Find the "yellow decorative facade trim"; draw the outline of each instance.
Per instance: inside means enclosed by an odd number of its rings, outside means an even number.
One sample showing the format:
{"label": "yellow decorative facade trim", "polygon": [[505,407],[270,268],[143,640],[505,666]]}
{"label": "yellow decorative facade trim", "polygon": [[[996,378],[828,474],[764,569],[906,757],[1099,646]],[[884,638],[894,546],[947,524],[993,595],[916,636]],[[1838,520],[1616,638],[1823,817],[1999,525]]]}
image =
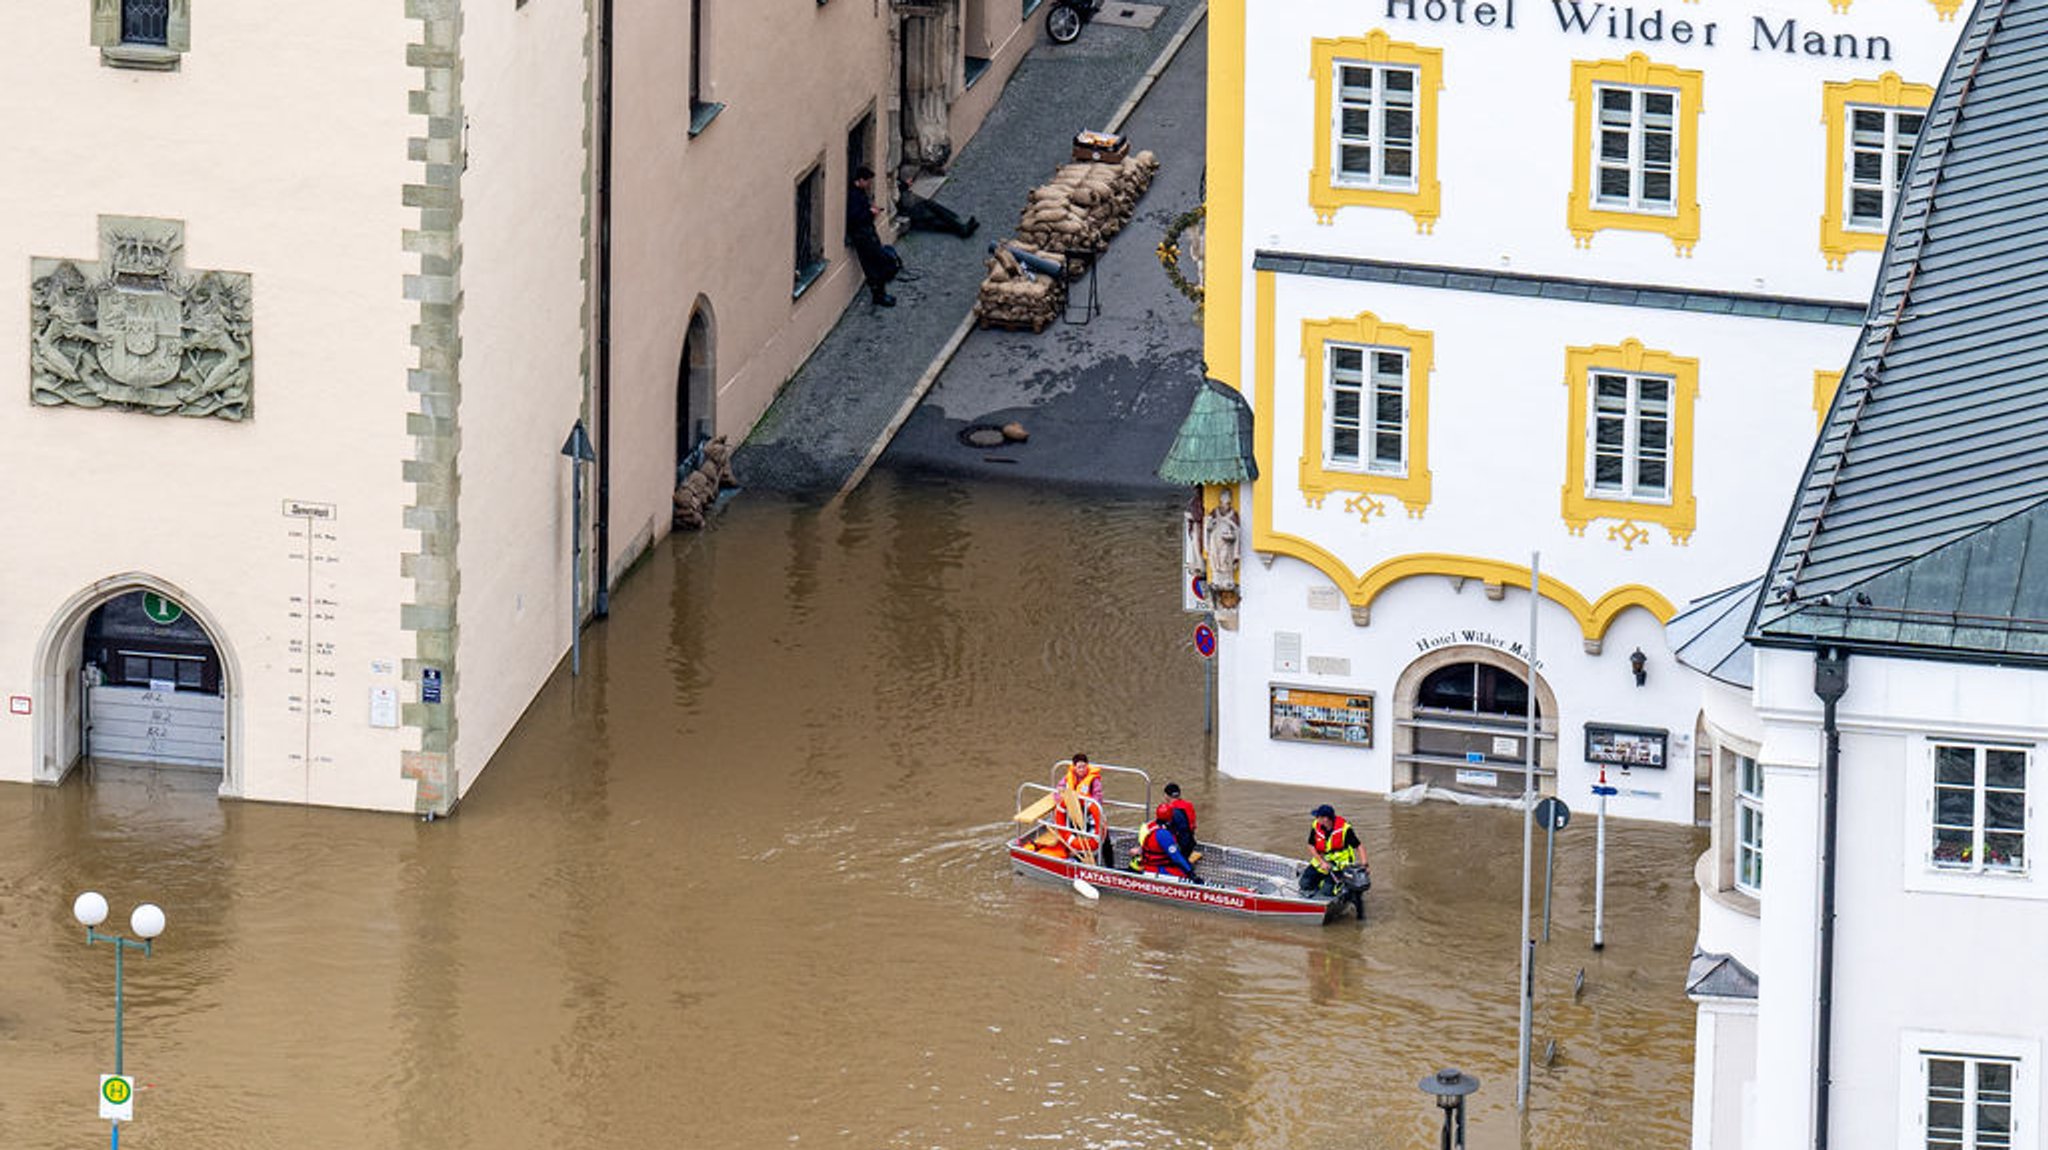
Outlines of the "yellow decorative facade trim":
{"label": "yellow decorative facade trim", "polygon": [[1952,21],[1962,6],[1963,0],[1930,0],[1942,21]]}
{"label": "yellow decorative facade trim", "polygon": [[[1365,36],[1335,39],[1317,38],[1312,43],[1312,77],[1315,83],[1316,128],[1308,199],[1319,224],[1331,224],[1338,209],[1348,206],[1391,208],[1409,213],[1420,233],[1429,233],[1440,214],[1441,191],[1437,176],[1437,102],[1442,83],[1442,50],[1389,40],[1385,31],[1376,29]],[[1336,183],[1333,139],[1337,64],[1340,60],[1408,66],[1418,70],[1415,115],[1414,189],[1353,188]]]}
{"label": "yellow decorative facade trim", "polygon": [[1840,384],[1844,373],[1837,371],[1815,371],[1814,376],[1813,404],[1816,415],[1816,431],[1824,423]]}
{"label": "yellow decorative facade trim", "polygon": [[[1277,485],[1270,478],[1252,483],[1251,547],[1255,552],[1298,559],[1319,570],[1344,592],[1355,614],[1367,610],[1379,593],[1403,579],[1429,574],[1476,579],[1483,584],[1529,588],[1529,568],[1499,560],[1443,554],[1415,554],[1381,562],[1362,575],[1355,575],[1341,559],[1310,540],[1276,531],[1272,525],[1273,492]],[[1276,354],[1275,307],[1276,275],[1269,271],[1254,271],[1254,452],[1262,476],[1273,476]],[[1671,602],[1654,589],[1636,583],[1617,587],[1593,600],[1561,581],[1547,575],[1541,579],[1540,593],[1569,611],[1580,624],[1584,639],[1598,642],[1623,610],[1639,606],[1664,623],[1677,613]]]}
{"label": "yellow decorative facade trim", "polygon": [[[1624,60],[1573,61],[1571,95],[1574,106],[1573,186],[1568,201],[1568,226],[1579,248],[1589,247],[1594,234],[1604,228],[1656,232],[1671,238],[1676,255],[1689,257],[1700,235],[1700,208],[1697,194],[1699,142],[1698,118],[1703,110],[1703,75],[1700,71],[1652,63],[1643,53],[1632,53]],[[1609,210],[1595,206],[1594,193],[1597,103],[1593,93],[1596,83],[1671,89],[1677,94],[1674,210],[1669,214]]]}
{"label": "yellow decorative facade trim", "polygon": [[[1569,391],[1567,434],[1567,472],[1562,494],[1562,515],[1572,535],[1582,535],[1590,522],[1604,518],[1622,521],[1608,533],[1628,550],[1646,541],[1647,533],[1635,534],[1625,528],[1651,522],[1666,528],[1675,544],[1686,544],[1696,525],[1697,511],[1693,487],[1694,405],[1698,390],[1698,360],[1647,349],[1639,340],[1628,339],[1617,345],[1568,348],[1564,381]],[[1673,382],[1670,419],[1669,500],[1656,502],[1595,496],[1590,489],[1588,474],[1591,375],[1596,369],[1670,377]]]}
{"label": "yellow decorative facade trim", "polygon": [[1854,104],[1891,110],[1925,110],[1932,105],[1934,90],[1930,85],[1904,83],[1898,74],[1887,71],[1876,79],[1825,83],[1823,118],[1826,132],[1825,198],[1820,231],[1820,248],[1829,270],[1839,270],[1850,252],[1883,250],[1888,229],[1867,230],[1848,227],[1846,186],[1848,166],[1849,107]]}
{"label": "yellow decorative facade trim", "polygon": [[[1304,438],[1299,474],[1300,489],[1311,507],[1319,507],[1330,492],[1338,490],[1392,496],[1401,500],[1410,517],[1420,517],[1430,501],[1431,477],[1428,465],[1428,387],[1433,365],[1433,333],[1382,323],[1368,311],[1352,318],[1305,321],[1302,325],[1302,353],[1306,366],[1303,406]],[[1403,475],[1326,468],[1324,460],[1326,348],[1332,343],[1401,350],[1407,354],[1407,414],[1405,425],[1406,469]],[[1368,522],[1377,504],[1360,517]],[[1346,511],[1357,511],[1353,501],[1346,503]],[[1370,395],[1364,402],[1369,412]]]}
{"label": "yellow decorative facade trim", "polygon": [[1204,356],[1210,376],[1242,393],[1243,290],[1246,260],[1243,249],[1245,158],[1246,0],[1210,0],[1206,22],[1208,45],[1206,151],[1207,175],[1203,245],[1204,299],[1202,309]]}

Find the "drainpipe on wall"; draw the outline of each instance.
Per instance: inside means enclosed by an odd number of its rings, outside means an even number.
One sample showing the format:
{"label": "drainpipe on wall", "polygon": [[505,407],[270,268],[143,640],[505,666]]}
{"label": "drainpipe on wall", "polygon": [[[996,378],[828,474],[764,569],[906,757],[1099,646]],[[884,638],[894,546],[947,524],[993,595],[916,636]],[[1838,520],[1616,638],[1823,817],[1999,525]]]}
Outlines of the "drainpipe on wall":
{"label": "drainpipe on wall", "polygon": [[1827,1150],[1829,1134],[1829,1106],[1831,1090],[1831,1061],[1832,997],[1840,738],[1837,722],[1837,704],[1846,692],[1847,654],[1836,648],[1826,648],[1816,653],[1814,691],[1824,704],[1823,727],[1824,734],[1822,880],[1819,931],[1819,961],[1817,994],[1816,1089],[1814,1136],[1815,1150]]}
{"label": "drainpipe on wall", "polygon": [[598,154],[597,186],[598,194],[598,278],[596,372],[598,441],[597,482],[595,517],[595,566],[593,618],[609,617],[609,522],[611,347],[612,211],[611,188],[613,131],[613,0],[601,0],[600,10],[597,130]]}

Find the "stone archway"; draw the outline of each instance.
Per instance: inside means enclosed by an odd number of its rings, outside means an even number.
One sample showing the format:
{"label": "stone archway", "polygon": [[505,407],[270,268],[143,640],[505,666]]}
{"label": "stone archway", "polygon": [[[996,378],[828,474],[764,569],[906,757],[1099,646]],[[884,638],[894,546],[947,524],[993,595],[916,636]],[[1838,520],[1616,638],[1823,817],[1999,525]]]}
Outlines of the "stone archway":
{"label": "stone archway", "polygon": [[685,462],[700,443],[716,434],[716,342],[715,317],[709,299],[700,296],[692,308],[681,350],[676,387],[676,452],[677,482],[682,481]]}
{"label": "stone archway", "polygon": [[166,580],[145,573],[130,572],[101,579],[71,596],[53,615],[38,645],[34,679],[37,695],[32,781],[43,784],[59,784],[84,757],[88,749],[83,741],[87,687],[85,677],[87,623],[97,610],[132,592],[151,592],[176,604],[198,624],[219,663],[222,744],[220,795],[239,795],[243,783],[240,756],[242,681],[239,662],[220,621],[186,590]]}
{"label": "stone archway", "polygon": [[[1460,717],[1432,711],[1417,705],[1422,685],[1433,673],[1461,664],[1478,664],[1512,676],[1519,683],[1529,672],[1523,661],[1483,645],[1455,645],[1434,650],[1410,663],[1398,677],[1394,689],[1393,786],[1396,790],[1421,782],[1479,794],[1519,795],[1522,785],[1525,720],[1477,713]],[[1538,793],[1555,793],[1559,757],[1557,734],[1560,722],[1556,695],[1540,671],[1536,676]],[[1470,777],[1492,774],[1497,781],[1492,785],[1458,782],[1461,769]],[[1480,753],[1485,761],[1460,765],[1454,755]],[[1514,740],[1514,754],[1500,754],[1498,740]]]}

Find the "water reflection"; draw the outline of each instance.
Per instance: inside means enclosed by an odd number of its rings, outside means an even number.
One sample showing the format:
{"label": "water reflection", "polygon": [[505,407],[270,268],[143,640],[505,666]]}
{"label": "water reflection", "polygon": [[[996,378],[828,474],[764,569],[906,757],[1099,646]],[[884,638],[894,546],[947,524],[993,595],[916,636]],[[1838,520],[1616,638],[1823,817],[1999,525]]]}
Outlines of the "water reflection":
{"label": "water reflection", "polygon": [[[661,548],[614,598],[612,621],[589,634],[582,679],[552,681],[455,818],[432,826],[386,816],[221,803],[163,773],[108,774],[58,790],[0,788],[0,1146],[41,1150],[105,1138],[86,1094],[111,1058],[111,955],[85,946],[67,911],[72,894],[95,885],[124,909],[148,897],[166,905],[171,925],[155,956],[129,963],[128,1062],[146,1085],[125,1142],[216,1147],[536,1148],[846,1146],[1434,1146],[1434,1112],[1413,1083],[1434,1066],[1458,1063],[1486,1081],[1473,1104],[1473,1148],[1683,1145],[1689,1108],[1691,1011],[1679,988],[1692,930],[1691,831],[1611,827],[1608,950],[1590,953],[1591,820],[1559,837],[1555,941],[1538,954],[1537,1040],[1558,1039],[1558,1065],[1536,1071],[1526,1142],[1512,1107],[1520,820],[1504,812],[1339,799],[1372,851],[1370,923],[1291,928],[1072,893],[1010,875],[997,847],[1016,781],[1078,747],[1180,781],[1209,835],[1296,852],[1319,794],[1218,779],[1204,768],[1202,681],[1172,581],[1178,558],[1173,501],[1094,503],[1066,494],[951,486],[904,487],[884,475],[844,504],[822,508],[747,496],[706,533]],[[1574,1003],[1570,980],[1584,965],[1590,989]]]}

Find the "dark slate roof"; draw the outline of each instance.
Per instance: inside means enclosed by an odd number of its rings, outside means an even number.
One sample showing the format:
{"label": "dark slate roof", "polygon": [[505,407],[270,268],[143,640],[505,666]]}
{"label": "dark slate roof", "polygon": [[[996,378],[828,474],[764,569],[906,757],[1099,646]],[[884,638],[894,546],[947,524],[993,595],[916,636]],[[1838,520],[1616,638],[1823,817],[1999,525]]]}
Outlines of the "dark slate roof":
{"label": "dark slate roof", "polygon": [[1861,325],[1866,310],[1861,306],[1832,300],[1666,287],[1370,259],[1260,250],[1255,253],[1254,270],[1367,282],[1507,295],[1575,303],[1588,303],[1849,326]]}
{"label": "dark slate roof", "polygon": [[1863,330],[1792,507],[1751,630],[1752,640],[1769,645],[1831,645],[1950,658],[2048,663],[2048,334],[2048,0],[1980,0],[1948,66],[1906,174],[1906,185]]}
{"label": "dark slate roof", "polygon": [[1208,379],[1196,394],[1168,452],[1156,471],[1160,478],[1179,485],[1231,484],[1255,480],[1258,476],[1253,447],[1253,411],[1236,390],[1214,379]]}
{"label": "dark slate roof", "polygon": [[1759,980],[1757,975],[1730,955],[1705,952],[1696,948],[1690,961],[1685,991],[1690,996],[1755,1000],[1758,996]]}
{"label": "dark slate roof", "polygon": [[1718,591],[1694,601],[1665,625],[1667,642],[1678,661],[1715,679],[1744,689],[1753,686],[1754,650],[1746,641],[1745,632],[1764,579],[1760,576],[1745,583]]}

